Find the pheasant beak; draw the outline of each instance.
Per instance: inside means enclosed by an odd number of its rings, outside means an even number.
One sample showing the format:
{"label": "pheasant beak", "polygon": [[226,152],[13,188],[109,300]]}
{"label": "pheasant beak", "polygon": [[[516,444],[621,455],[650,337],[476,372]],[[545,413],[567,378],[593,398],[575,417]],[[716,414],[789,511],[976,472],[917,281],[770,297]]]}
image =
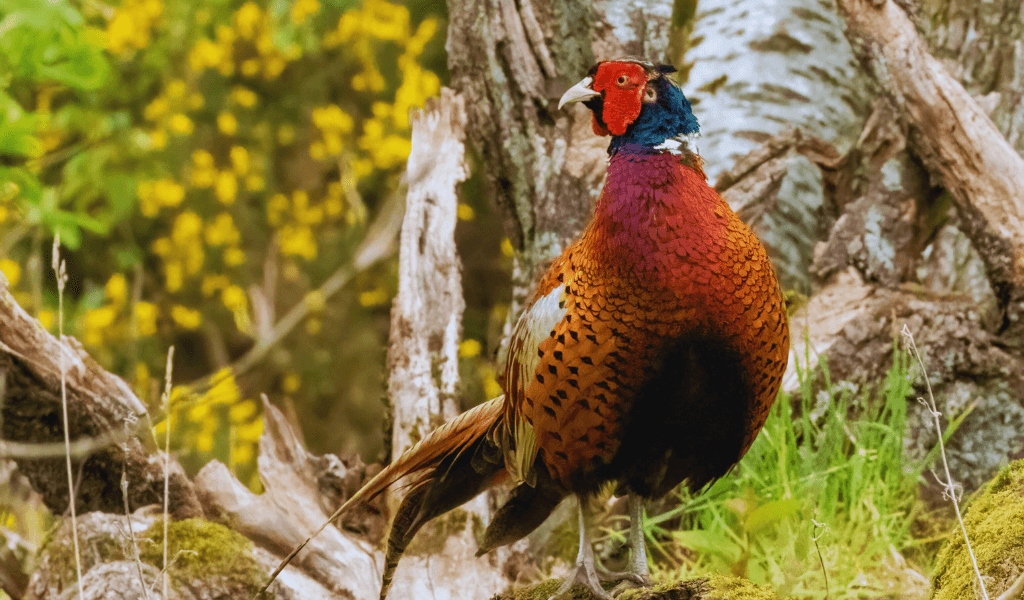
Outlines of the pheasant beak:
{"label": "pheasant beak", "polygon": [[567,104],[586,100],[601,95],[599,92],[595,92],[590,86],[593,82],[593,77],[587,77],[565,92],[561,98],[558,107],[560,109]]}

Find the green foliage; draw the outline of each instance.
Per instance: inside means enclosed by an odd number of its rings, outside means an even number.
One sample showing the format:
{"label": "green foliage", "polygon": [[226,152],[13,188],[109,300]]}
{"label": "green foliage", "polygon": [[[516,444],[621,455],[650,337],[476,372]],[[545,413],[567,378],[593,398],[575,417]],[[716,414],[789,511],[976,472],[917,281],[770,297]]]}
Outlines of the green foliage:
{"label": "green foliage", "polygon": [[[10,0],[0,3],[0,265],[18,302],[52,331],[56,301],[48,268],[53,236],[60,235],[70,279],[65,301],[65,329],[108,369],[125,377],[159,420],[158,396],[168,345],[176,346],[173,410],[172,442],[187,468],[195,469],[216,457],[255,488],[255,446],[262,427],[257,394],[292,402],[314,452],[359,448],[369,455],[377,446],[388,307],[396,285],[393,263],[362,271],[337,295],[328,299],[316,289],[333,274],[349,268],[374,216],[402,195],[400,178],[410,146],[409,111],[440,91],[444,62],[441,14],[429,3],[376,0],[249,0],[178,2],[159,0],[116,0],[112,3]],[[285,339],[268,339],[285,312],[297,306],[307,310]],[[229,367],[254,347],[272,346],[243,373]]]}
{"label": "green foliage", "polygon": [[66,2],[51,2],[41,3],[31,0],[7,0],[3,9],[3,25],[0,30],[0,64],[7,73],[15,78],[36,82],[53,82],[80,91],[96,90],[107,82],[110,69],[98,37],[84,26],[84,19],[77,9]]}
{"label": "green foliage", "polygon": [[[91,109],[98,91],[110,83],[111,67],[102,45],[102,38],[96,29],[86,27],[82,14],[66,1],[40,3],[29,0],[8,1],[0,10],[0,155],[7,159],[0,162],[0,195],[20,197],[24,223],[33,227],[41,227],[49,234],[60,234],[66,246],[74,250],[80,246],[83,229],[104,235],[115,222],[127,214],[127,210],[87,211],[80,209],[94,198],[81,195],[83,164],[90,161],[102,162],[103,148],[85,149],[71,160],[46,155],[54,146],[53,129],[65,128],[83,136],[82,142],[93,141],[101,128],[106,135],[112,129],[108,114],[101,116]],[[67,160],[63,172],[67,177],[66,186],[47,185],[48,168]],[[56,111],[51,111],[51,101],[56,93],[66,94],[72,101]]]}
{"label": "green foliage", "polygon": [[884,592],[903,568],[893,563],[893,555],[910,543],[910,526],[920,506],[915,487],[925,463],[910,463],[903,452],[907,400],[912,392],[907,355],[894,348],[894,364],[877,390],[859,390],[847,384],[833,385],[823,361],[818,375],[800,371],[800,388],[792,398],[783,393],[774,405],[763,430],[740,465],[701,494],[691,495],[682,487],[676,508],[645,520],[647,540],[657,560],[656,578],[673,579],[703,573],[732,573],[777,590],[781,595],[802,598],[825,598],[826,590],[823,562],[831,598],[850,598]]}

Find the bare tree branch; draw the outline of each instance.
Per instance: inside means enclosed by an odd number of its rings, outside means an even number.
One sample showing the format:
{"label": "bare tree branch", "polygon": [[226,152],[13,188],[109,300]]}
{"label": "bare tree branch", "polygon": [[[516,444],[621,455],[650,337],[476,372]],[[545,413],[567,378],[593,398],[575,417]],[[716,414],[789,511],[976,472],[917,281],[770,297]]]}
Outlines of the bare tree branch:
{"label": "bare tree branch", "polygon": [[839,4],[848,25],[847,35],[863,60],[895,99],[903,117],[910,126],[910,144],[933,174],[950,193],[956,204],[966,232],[985,263],[990,282],[1005,313],[1004,328],[1010,328],[1010,338],[1022,339],[1019,334],[1024,330],[1024,170],[1024,161],[998,130],[986,113],[963,88],[928,51],[907,14],[892,0],[841,0]]}

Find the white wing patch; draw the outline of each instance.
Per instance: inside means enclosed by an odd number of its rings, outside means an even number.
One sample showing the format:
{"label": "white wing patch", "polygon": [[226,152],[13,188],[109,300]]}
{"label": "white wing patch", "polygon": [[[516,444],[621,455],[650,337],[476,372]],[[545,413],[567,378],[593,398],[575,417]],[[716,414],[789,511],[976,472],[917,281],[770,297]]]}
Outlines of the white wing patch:
{"label": "white wing patch", "polygon": [[[566,307],[565,284],[561,284],[546,295],[538,299],[529,309],[522,314],[516,325],[510,346],[512,352],[518,353],[512,365],[518,364],[518,384],[520,389],[511,393],[518,394],[520,401],[525,401],[525,390],[533,381],[540,359],[538,348],[567,313]],[[537,452],[536,438],[532,426],[522,415],[517,413],[513,431],[515,446],[506,461],[506,467],[515,484],[528,480]]]}

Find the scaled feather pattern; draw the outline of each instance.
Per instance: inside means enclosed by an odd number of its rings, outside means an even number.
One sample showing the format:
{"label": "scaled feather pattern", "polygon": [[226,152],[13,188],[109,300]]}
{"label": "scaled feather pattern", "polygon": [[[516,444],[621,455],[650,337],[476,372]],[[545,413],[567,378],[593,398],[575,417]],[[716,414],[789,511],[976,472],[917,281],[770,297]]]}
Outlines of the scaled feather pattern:
{"label": "scaled feather pattern", "polygon": [[593,494],[605,482],[617,482],[617,493],[655,499],[683,482],[696,492],[724,474],[744,455],[762,427],[781,384],[788,357],[789,331],[781,290],[763,245],[704,179],[701,160],[688,144],[699,128],[684,93],[667,76],[674,68],[632,60],[602,61],[561,102],[581,102],[592,111],[595,134],[612,136],[607,177],[593,217],[583,233],[547,270],[514,329],[502,383],[505,394],[446,423],[393,462],[347,504],[364,502],[395,483],[407,490],[391,529],[381,599],[385,594],[404,549],[421,525],[501,481],[510,480],[515,486],[485,531],[480,553],[522,538],[542,523],[565,496]]}

